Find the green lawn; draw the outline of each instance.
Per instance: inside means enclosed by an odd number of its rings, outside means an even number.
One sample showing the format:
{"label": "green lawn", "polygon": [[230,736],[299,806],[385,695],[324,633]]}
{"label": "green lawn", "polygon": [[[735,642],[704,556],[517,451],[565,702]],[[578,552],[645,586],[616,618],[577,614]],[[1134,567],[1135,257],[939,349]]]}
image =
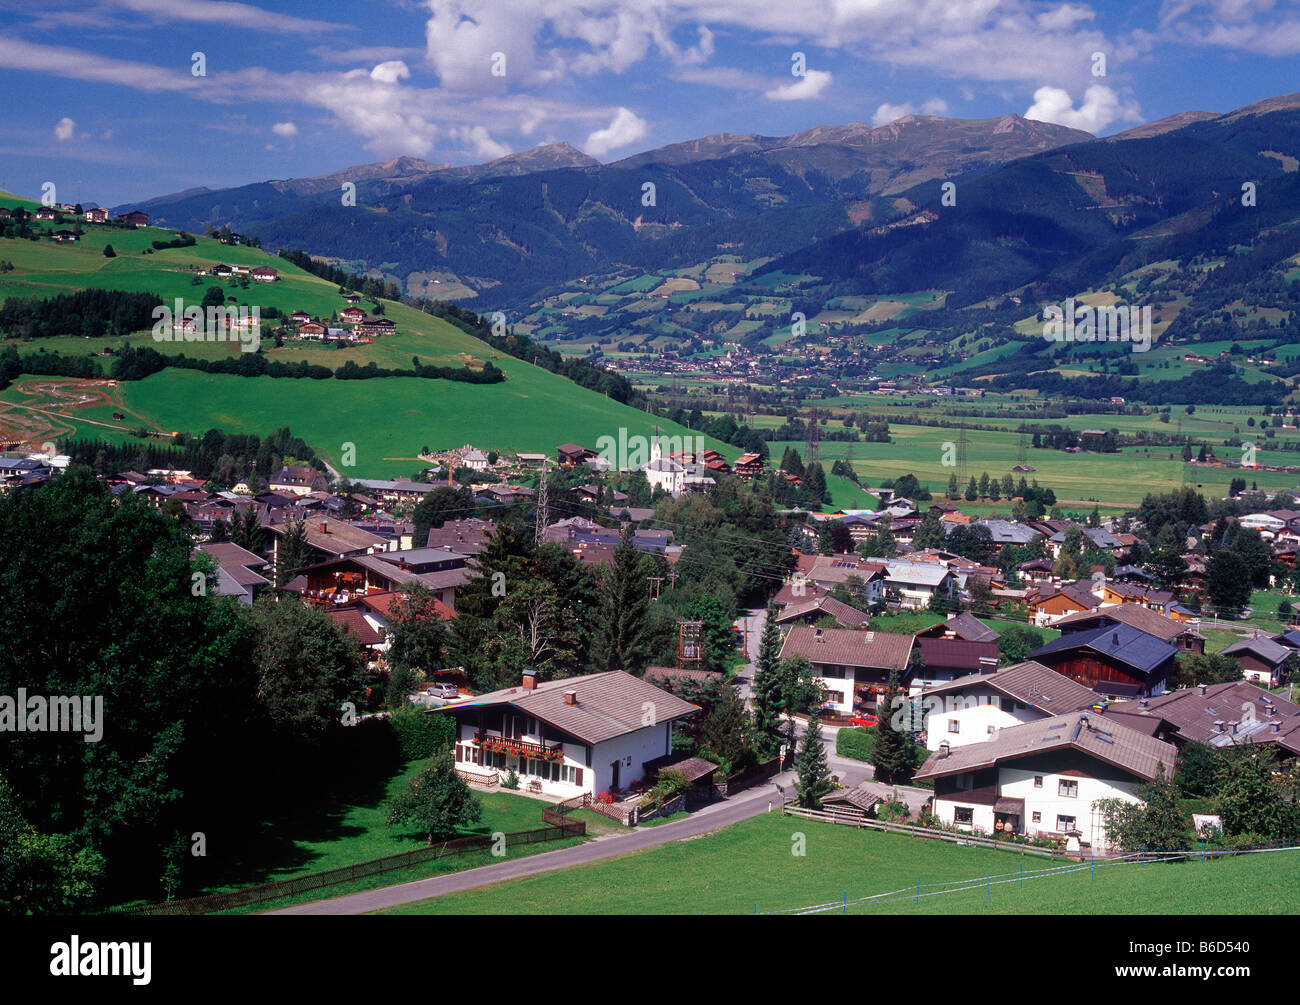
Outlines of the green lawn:
{"label": "green lawn", "polygon": [[[394,909],[391,913],[414,914],[746,914],[787,911],[894,892],[906,899],[921,880],[923,894],[941,889],[931,884],[982,884],[987,872],[1010,882],[954,893],[891,902],[850,906],[850,913],[1041,913],[1045,914],[1294,913],[1300,891],[1300,852],[1246,856],[1219,861],[1140,866],[1098,865],[1094,881],[1089,871],[1052,878],[1032,878],[1032,872],[1053,867],[1049,860],[1023,855],[1026,880],[1022,890],[1017,882],[1022,856],[1010,851],[966,847],[771,814],[761,815],[708,834],[605,861],[428,900]],[[805,855],[794,854],[802,834]]]}
{"label": "green lawn", "polygon": [[[406,785],[408,779],[426,765],[425,761],[411,761],[388,779],[363,778],[347,782],[338,797],[265,820],[256,831],[233,838],[217,839],[223,854],[211,857],[221,876],[205,892],[216,893],[365,862],[422,848],[426,837],[406,827],[386,827],[383,801]],[[455,855],[320,890],[236,909],[233,913],[254,913],[292,904],[481,866],[582,843],[582,837],[515,846],[507,842],[502,857],[486,851]],[[484,808],[481,820],[459,832],[466,835],[486,835],[539,829],[545,825],[541,817],[545,802],[509,792],[475,793]],[[592,835],[628,830],[592,813],[587,832]]]}
{"label": "green lawn", "polygon": [[[423,760],[410,762],[388,779],[356,779],[334,798],[266,819],[255,832],[243,835],[240,843],[227,844],[220,860],[223,876],[205,892],[220,892],[364,862],[421,848],[426,837],[406,826],[386,827],[384,801],[405,786],[409,778],[427,766]],[[461,830],[465,835],[540,829],[545,802],[515,793],[475,793],[483,807],[482,820]],[[469,856],[460,856],[448,862],[462,861]]]}

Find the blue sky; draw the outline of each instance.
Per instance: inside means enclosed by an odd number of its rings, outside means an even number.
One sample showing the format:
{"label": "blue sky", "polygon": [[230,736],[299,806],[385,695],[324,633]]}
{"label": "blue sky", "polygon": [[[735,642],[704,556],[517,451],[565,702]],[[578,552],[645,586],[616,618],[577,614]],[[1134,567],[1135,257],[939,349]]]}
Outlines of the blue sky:
{"label": "blue sky", "polygon": [[[312,176],[403,154],[457,164],[480,162],[548,142],[565,141],[604,161],[715,132],[786,134],[821,124],[864,121],[879,125],[910,112],[980,119],[1012,112],[1106,134],[1184,110],[1224,111],[1297,88],[1300,48],[1300,0],[1166,0],[1141,4],[983,0],[374,0],[339,5],[288,0],[255,4],[212,0],[48,0],[35,10],[28,0],[0,0],[0,188],[35,197],[49,180],[60,197],[114,205],[203,184],[214,188],[273,178]],[[204,74],[196,75],[194,53],[202,53]],[[791,73],[802,52],[804,74]]]}

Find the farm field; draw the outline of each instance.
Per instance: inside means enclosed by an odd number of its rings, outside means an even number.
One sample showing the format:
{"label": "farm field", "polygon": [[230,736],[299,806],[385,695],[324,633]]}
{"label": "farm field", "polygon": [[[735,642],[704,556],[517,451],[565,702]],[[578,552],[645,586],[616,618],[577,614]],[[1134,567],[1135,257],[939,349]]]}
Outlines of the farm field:
{"label": "farm field", "polygon": [[[896,891],[901,899],[885,904],[851,904],[846,913],[1095,914],[1237,913],[1294,914],[1300,889],[1300,851],[1247,856],[1216,861],[1142,865],[1097,865],[1095,881],[1087,870],[1049,878],[1031,878],[1033,871],[1053,868],[1050,860],[993,849],[974,848],[766,813],[705,835],[609,860],[406,905],[387,913],[404,914],[508,913],[515,916],[531,914],[744,914],[786,912],[821,904],[838,914],[843,901]],[[937,891],[933,884],[970,880],[975,889],[920,898],[919,907],[908,894],[916,889],[919,876],[923,893]],[[1017,876],[1023,858],[1026,878],[1023,889],[1014,881],[983,887],[986,871],[1007,881]],[[805,835],[805,855],[792,855],[796,834]]]}
{"label": "farm field", "polygon": [[[1084,453],[1072,454],[1055,450],[1028,450],[1026,460],[1037,469],[1029,477],[1054,490],[1059,500],[1077,502],[1093,500],[1135,506],[1146,493],[1169,491],[1181,487],[1186,466],[1189,484],[1210,495],[1227,496],[1231,478],[1244,476],[1265,490],[1295,490],[1300,484],[1300,474],[1208,466],[1184,465],[1176,451],[1171,461],[1168,448],[1137,448],[1117,454]],[[853,443],[852,466],[864,486],[877,486],[882,481],[912,472],[934,494],[945,492],[953,469],[942,464],[945,443],[956,443],[960,432],[939,427],[891,424],[892,443]],[[1019,462],[1019,433],[971,430],[967,434],[967,477],[985,472],[1001,477]],[[846,455],[847,442],[823,440],[819,448],[824,468]],[[1261,464],[1296,462],[1298,455],[1259,451],[1257,457]],[[788,446],[803,452],[804,442],[774,441],[768,444],[773,457],[779,459]]]}

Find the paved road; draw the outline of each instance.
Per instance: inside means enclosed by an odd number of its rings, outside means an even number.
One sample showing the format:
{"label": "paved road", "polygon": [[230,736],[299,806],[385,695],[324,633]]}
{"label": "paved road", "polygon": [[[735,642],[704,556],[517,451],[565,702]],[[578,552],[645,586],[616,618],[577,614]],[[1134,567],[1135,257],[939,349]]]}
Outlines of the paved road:
{"label": "paved road", "polygon": [[271,914],[311,915],[346,915],[367,913],[495,883],[596,861],[645,849],[711,831],[769,811],[776,812],[781,797],[777,786],[783,787],[786,799],[793,798],[794,772],[788,771],[766,783],[692,813],[690,817],[671,823],[601,837],[576,846],[456,873],[267,912]]}
{"label": "paved road", "polygon": [[739,695],[746,708],[750,707],[752,692],[751,688],[753,676],[756,669],[755,663],[768,609],[761,607],[745,610],[735,623],[744,632],[746,643],[746,650],[749,660],[748,664],[740,670],[736,678]]}

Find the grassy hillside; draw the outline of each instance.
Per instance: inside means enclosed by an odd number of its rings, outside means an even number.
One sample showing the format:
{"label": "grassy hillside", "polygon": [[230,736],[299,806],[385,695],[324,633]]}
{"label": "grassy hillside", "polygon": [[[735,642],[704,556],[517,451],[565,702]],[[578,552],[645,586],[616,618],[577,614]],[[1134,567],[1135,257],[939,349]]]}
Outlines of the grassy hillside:
{"label": "grassy hillside", "polygon": [[[399,332],[368,345],[339,348],[289,341],[282,347],[264,346],[268,359],[317,363],[335,368],[350,360],[386,367],[409,366],[413,355],[425,363],[478,366],[490,359],[507,374],[503,384],[481,385],[409,378],[350,381],[244,378],[175,370],[108,388],[105,403],[77,409],[33,391],[31,384],[49,385],[50,379],[24,379],[0,395],[0,401],[42,408],[56,436],[71,432],[120,439],[113,431],[112,411],[129,412],[121,427],[147,424],[156,430],[200,432],[213,427],[260,434],[288,424],[337,467],[345,441],[356,444],[357,467],[346,472],[361,477],[410,475],[422,446],[438,448],[473,442],[485,449],[548,451],[568,440],[594,447],[600,436],[651,435],[657,425],[665,436],[686,436],[689,431],[588,390],[548,371],[500,354],[446,322],[400,304],[385,301],[385,314],[399,325]],[[0,239],[0,261],[12,261],[15,269],[0,277],[0,296],[49,296],[89,287],[156,293],[169,303],[177,296],[196,304],[209,285],[221,285],[242,304],[328,316],[346,306],[335,286],[267,253],[199,237],[195,246],[143,254],[154,240],[170,240],[175,234],[152,227],[129,231],[89,226],[78,243]],[[272,264],[282,275],[279,283],[241,285],[193,275],[194,265],[219,263]],[[79,355],[98,353],[122,341],[115,338],[88,339],[70,335],[18,344],[23,353],[42,350]],[[238,353],[238,346],[227,343],[156,345],[161,351],[208,357]],[[0,205],[35,207],[29,201],[0,197]],[[709,440],[709,445],[734,458],[737,449]],[[105,259],[101,251],[111,242],[118,257]],[[155,346],[148,332],[130,338]]]}
{"label": "grassy hillside", "polygon": [[[1097,914],[1235,913],[1292,914],[1300,887],[1300,852],[1245,856],[1227,860],[1150,865],[1097,865],[1095,880],[1089,871],[1033,879],[1033,871],[1053,868],[1048,860],[1025,856],[1023,889],[1017,879],[1023,857],[1012,852],[973,848],[766,814],[702,836],[605,861],[428,900],[396,909],[391,913],[628,914],[745,914],[794,911],[801,908],[850,902],[846,913]],[[896,891],[899,898],[880,905],[852,901]],[[792,855],[796,835],[804,835],[805,855]],[[920,878],[922,889],[919,905],[909,896]],[[986,872],[1003,880],[984,887]],[[938,892],[969,884],[974,888],[958,892]]]}

